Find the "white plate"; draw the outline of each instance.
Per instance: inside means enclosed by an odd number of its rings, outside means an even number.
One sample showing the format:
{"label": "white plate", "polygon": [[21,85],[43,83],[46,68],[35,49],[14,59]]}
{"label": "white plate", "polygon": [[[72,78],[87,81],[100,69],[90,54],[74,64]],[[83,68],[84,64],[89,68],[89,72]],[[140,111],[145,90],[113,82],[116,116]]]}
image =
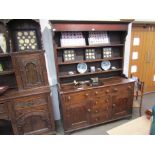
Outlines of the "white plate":
{"label": "white plate", "polygon": [[111,65],[110,61],[102,61],[101,64],[101,68],[104,70],[109,70],[111,66]]}
{"label": "white plate", "polygon": [[82,74],[86,72],[87,70],[87,64],[85,63],[79,63],[77,66],[77,71]]}

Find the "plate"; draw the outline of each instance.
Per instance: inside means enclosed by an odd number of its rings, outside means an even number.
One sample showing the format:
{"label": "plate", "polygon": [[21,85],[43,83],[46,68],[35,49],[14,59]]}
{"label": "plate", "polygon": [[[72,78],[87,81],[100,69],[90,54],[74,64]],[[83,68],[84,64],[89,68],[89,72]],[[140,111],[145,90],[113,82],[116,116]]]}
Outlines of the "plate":
{"label": "plate", "polygon": [[87,70],[87,64],[85,63],[79,63],[77,66],[77,71],[81,74],[85,73]]}
{"label": "plate", "polygon": [[109,70],[111,66],[111,65],[110,61],[102,61],[101,64],[101,68],[104,70]]}

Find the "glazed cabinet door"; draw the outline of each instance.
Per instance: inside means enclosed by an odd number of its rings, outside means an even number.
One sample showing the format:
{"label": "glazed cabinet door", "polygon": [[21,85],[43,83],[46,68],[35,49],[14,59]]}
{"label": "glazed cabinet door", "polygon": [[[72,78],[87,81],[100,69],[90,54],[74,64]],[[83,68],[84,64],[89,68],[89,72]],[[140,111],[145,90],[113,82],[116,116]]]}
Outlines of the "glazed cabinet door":
{"label": "glazed cabinet door", "polygon": [[89,91],[83,91],[81,92],[76,92],[72,93],[64,94],[62,98],[63,98],[63,104],[62,102],[63,111],[63,115],[64,129],[67,130],[75,129],[83,127],[87,125],[88,125],[89,121],[89,114],[91,110],[89,106],[90,102],[90,100],[89,100],[91,96]]}
{"label": "glazed cabinet door", "polygon": [[34,53],[36,54],[31,54],[17,55],[13,56],[13,62],[15,70],[16,76],[17,81],[19,89],[26,89],[30,88],[35,87],[46,85],[48,84],[45,62],[44,61],[44,57],[43,53]]}
{"label": "glazed cabinet door", "polygon": [[132,83],[130,84],[125,84],[114,86],[112,88],[112,118],[117,118],[122,117],[128,115],[130,115],[132,112],[133,97],[134,89],[134,84]]}
{"label": "glazed cabinet door", "polygon": [[51,116],[49,112],[50,111],[49,106],[49,97],[47,94],[43,94],[41,95],[30,96],[14,99],[13,101],[12,108],[14,111],[14,115],[16,126],[16,132],[18,132],[14,134],[42,134],[52,132],[54,129],[53,117],[52,119]]}

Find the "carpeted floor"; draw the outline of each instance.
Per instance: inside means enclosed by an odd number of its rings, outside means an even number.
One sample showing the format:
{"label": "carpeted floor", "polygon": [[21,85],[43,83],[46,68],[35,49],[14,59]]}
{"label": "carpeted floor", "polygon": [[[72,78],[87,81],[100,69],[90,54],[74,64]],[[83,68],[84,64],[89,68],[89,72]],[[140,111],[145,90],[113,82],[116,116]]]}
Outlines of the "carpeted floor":
{"label": "carpeted floor", "polygon": [[[129,121],[131,121],[131,119],[124,119],[122,120],[116,121],[114,122],[101,125],[93,127],[86,129],[85,129],[71,133],[71,135],[104,135],[108,134],[105,132],[113,128],[125,123]],[[155,103],[155,93],[152,93],[144,95],[142,111],[142,114],[144,114],[144,112],[146,109],[150,109]],[[57,122],[57,133],[58,135],[62,135],[64,134],[62,126],[60,122]],[[138,108],[133,108],[133,115],[132,119],[134,119],[138,117],[139,117],[139,113]]]}

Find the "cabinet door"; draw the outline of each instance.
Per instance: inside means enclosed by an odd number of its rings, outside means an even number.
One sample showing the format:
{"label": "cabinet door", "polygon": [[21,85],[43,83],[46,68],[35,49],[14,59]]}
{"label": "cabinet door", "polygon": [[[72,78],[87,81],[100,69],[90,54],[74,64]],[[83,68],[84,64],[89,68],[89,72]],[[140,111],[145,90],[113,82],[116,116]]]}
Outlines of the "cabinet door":
{"label": "cabinet door", "polygon": [[104,88],[94,89],[92,92],[92,97],[91,106],[90,110],[91,108],[90,123],[93,124],[94,124],[107,121],[109,119],[110,115],[109,111],[110,111],[111,100],[110,93],[111,95],[111,91],[110,87],[108,87]]}
{"label": "cabinet door", "polygon": [[83,92],[78,92],[70,93],[63,95],[63,104],[62,102],[63,111],[64,129],[66,130],[78,128],[83,127],[87,125],[88,125],[89,119],[90,108],[89,107],[90,102],[89,99],[91,96],[89,91],[81,91]]}
{"label": "cabinet door", "polygon": [[38,134],[47,133],[53,131],[54,127],[54,125],[52,122],[52,120],[49,113],[48,99],[48,95],[44,94],[40,95],[37,95],[28,97],[24,97],[16,99],[14,99],[13,104],[14,116],[16,124],[17,131],[18,132],[14,134]]}
{"label": "cabinet door", "polygon": [[25,89],[33,87],[44,86],[42,85],[47,85],[47,78],[46,69],[44,61],[44,57],[43,54],[37,53],[36,54],[32,54],[20,55],[13,56],[13,62],[17,79],[17,84],[18,82],[19,89]]}
{"label": "cabinet door", "polygon": [[133,83],[131,84],[125,84],[121,85],[113,86],[112,91],[112,118],[118,118],[123,116],[128,115],[132,113],[133,96],[134,89],[134,85]]}

